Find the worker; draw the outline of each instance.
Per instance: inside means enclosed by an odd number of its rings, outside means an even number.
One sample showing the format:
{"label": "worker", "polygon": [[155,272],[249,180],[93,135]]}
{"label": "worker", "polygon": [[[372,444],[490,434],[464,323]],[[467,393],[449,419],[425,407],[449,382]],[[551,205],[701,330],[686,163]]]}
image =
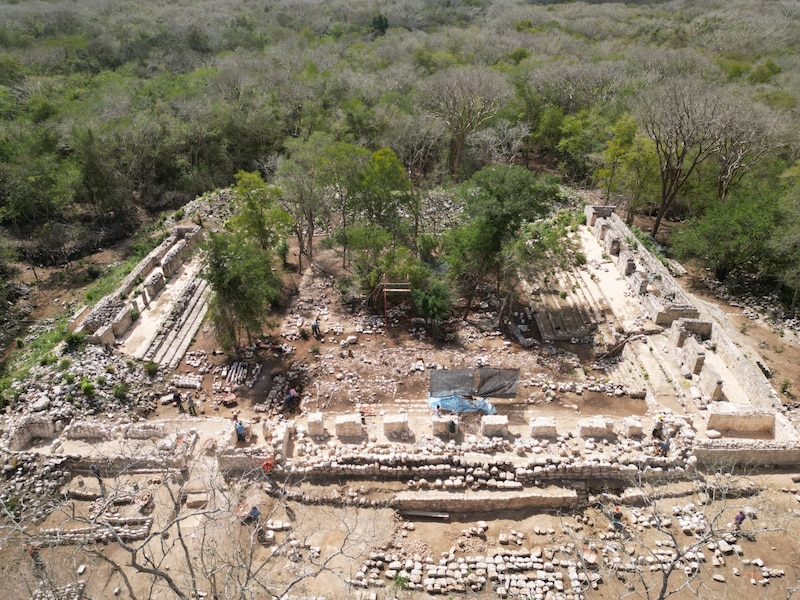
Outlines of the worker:
{"label": "worker", "polygon": [[457,431],[457,425],[455,421],[451,420],[448,423],[448,429],[449,437],[452,439],[455,435]]}
{"label": "worker", "polygon": [[654,440],[654,450],[656,455],[659,456],[666,457],[669,451],[669,445],[664,441],[658,440]]}
{"label": "worker", "polygon": [[235,428],[238,441],[244,442],[245,440],[246,429],[244,424],[236,418]]}
{"label": "worker", "polygon": [[191,392],[187,394],[187,409],[189,414],[193,416],[197,416],[196,414],[195,401],[191,393]]}
{"label": "worker", "polygon": [[620,531],[622,530],[622,514],[618,506],[615,506],[612,515],[612,524],[615,530]]}
{"label": "worker", "polygon": [[287,411],[291,412],[293,409],[297,400],[298,393],[293,387],[289,392],[289,393],[284,399],[284,404]]}
{"label": "worker", "polygon": [[320,338],[321,336],[320,325],[319,317],[317,317],[312,321],[311,325],[312,329],[312,333],[315,338]]}
{"label": "worker", "polygon": [[656,419],[654,427],[652,434],[652,438],[660,440],[664,440],[664,427],[663,416],[659,415]]}
{"label": "worker", "polygon": [[734,526],[737,531],[740,530],[744,520],[745,520],[746,516],[744,512],[740,510],[734,519]]}

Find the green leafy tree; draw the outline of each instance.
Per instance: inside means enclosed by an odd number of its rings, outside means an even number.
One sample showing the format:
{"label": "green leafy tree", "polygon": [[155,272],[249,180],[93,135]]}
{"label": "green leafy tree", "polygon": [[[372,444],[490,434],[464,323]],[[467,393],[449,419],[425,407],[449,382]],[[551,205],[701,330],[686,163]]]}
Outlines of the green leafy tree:
{"label": "green leafy tree", "polygon": [[281,160],[278,166],[276,176],[282,195],[285,207],[294,219],[294,230],[299,244],[298,270],[302,269],[302,255],[307,254],[309,261],[313,261],[313,245],[317,219],[326,217],[330,210],[323,173],[323,155],[334,139],[327,134],[316,131],[308,140],[292,139],[286,142],[288,157]]}
{"label": "green leafy tree", "polygon": [[676,232],[673,242],[675,252],[682,258],[695,258],[714,271],[715,277],[720,281],[725,281],[733,270],[738,267],[748,268],[752,271],[757,271],[766,257],[768,246],[776,224],[776,203],[774,197],[757,192],[752,194],[744,192],[731,194],[724,203],[716,203],[709,207],[705,214],[692,220],[688,226]]}
{"label": "green leafy tree", "polygon": [[292,225],[292,217],[279,206],[280,190],[274,186],[267,185],[257,172],[247,172],[241,171],[236,174],[236,183],[232,190],[234,202],[238,213],[230,220],[230,226],[251,238],[258,245],[262,252],[269,253],[275,250],[279,243],[290,230]]}
{"label": "green leafy tree", "polygon": [[414,210],[412,187],[407,171],[392,150],[385,148],[373,153],[365,167],[359,172],[358,189],[356,197],[356,206],[360,214],[369,222],[380,226],[391,233],[396,239],[404,237],[403,225],[404,217],[411,216],[415,224],[418,216]]}
{"label": "green leafy tree", "polygon": [[555,179],[537,176],[523,167],[515,165],[498,165],[482,169],[461,187],[462,194],[466,202],[465,213],[467,220],[463,225],[452,230],[445,241],[445,250],[451,276],[457,283],[466,297],[466,316],[470,312],[478,284],[488,275],[493,274],[498,294],[506,277],[513,278],[513,274],[504,268],[507,256],[504,250],[512,241],[523,223],[535,221],[550,212],[561,196]]}
{"label": "green leafy tree", "polygon": [[270,308],[280,300],[280,280],[272,269],[272,255],[263,250],[258,243],[242,233],[211,233],[206,248],[204,275],[211,287],[210,314],[221,342],[227,350],[238,346],[244,338],[250,341],[253,335],[259,333],[268,320]]}

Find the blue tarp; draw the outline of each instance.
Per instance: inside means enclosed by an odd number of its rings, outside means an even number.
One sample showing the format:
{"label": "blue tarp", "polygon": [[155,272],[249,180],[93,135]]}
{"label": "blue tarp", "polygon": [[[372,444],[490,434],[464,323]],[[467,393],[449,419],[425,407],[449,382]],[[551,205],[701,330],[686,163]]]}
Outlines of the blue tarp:
{"label": "blue tarp", "polygon": [[496,414],[497,412],[494,406],[481,397],[469,398],[457,395],[441,398],[429,398],[429,405],[433,408],[438,407],[440,410],[454,413],[471,412],[483,412],[487,414]]}

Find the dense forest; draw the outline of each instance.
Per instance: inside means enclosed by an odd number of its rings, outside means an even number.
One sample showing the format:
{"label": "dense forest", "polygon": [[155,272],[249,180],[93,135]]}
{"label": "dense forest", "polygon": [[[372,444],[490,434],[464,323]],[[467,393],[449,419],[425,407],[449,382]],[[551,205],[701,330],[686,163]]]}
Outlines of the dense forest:
{"label": "dense forest", "polygon": [[[568,3],[491,0],[382,1],[252,0],[124,3],[80,0],[43,2],[7,0],[0,5],[0,223],[3,251],[0,269],[6,278],[12,257],[57,265],[133,232],[160,211],[177,209],[196,194],[235,184],[245,213],[248,199],[264,203],[231,227],[267,251],[280,251],[283,233],[292,232],[311,255],[316,228],[335,225],[337,243],[352,250],[366,289],[386,264],[421,269],[436,256],[447,256],[450,279],[469,292],[487,273],[496,275],[498,287],[530,258],[531,244],[514,246],[522,234],[541,242],[551,258],[556,245],[540,222],[545,216],[567,227],[566,220],[543,207],[559,206],[557,182],[597,189],[631,221],[637,213],[653,216],[652,233],[682,258],[697,258],[722,280],[753,274],[780,290],[793,310],[800,287],[800,107],[800,5],[788,1]],[[421,212],[460,196],[465,217],[447,232],[419,230]],[[431,316],[441,316],[448,292],[428,270],[418,288],[427,293],[417,301]],[[686,222],[679,235],[663,240],[663,218]],[[211,244],[223,261],[232,244]]]}

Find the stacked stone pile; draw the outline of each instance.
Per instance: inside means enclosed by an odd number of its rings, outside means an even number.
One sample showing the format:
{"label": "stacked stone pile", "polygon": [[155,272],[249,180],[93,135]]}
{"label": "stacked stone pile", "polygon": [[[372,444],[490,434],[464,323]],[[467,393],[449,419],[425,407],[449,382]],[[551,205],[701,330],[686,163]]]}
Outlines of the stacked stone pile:
{"label": "stacked stone pile", "polygon": [[552,451],[520,465],[518,461],[496,457],[490,461],[466,456],[476,453],[487,454],[510,453],[519,447],[505,439],[469,437],[463,444],[447,443],[437,438],[424,436],[411,447],[400,444],[381,444],[368,441],[356,446],[320,445],[302,437],[296,440],[294,457],[287,465],[287,472],[308,479],[322,479],[332,476],[389,477],[407,481],[410,488],[427,489],[520,489],[527,485],[537,485],[546,480],[600,478],[628,478],[632,472],[640,472],[645,476],[659,477],[667,469],[678,475],[685,472],[683,457],[679,451],[668,457],[657,457],[643,453],[641,442],[623,440],[614,445],[608,445],[610,457],[582,456],[580,452],[566,452],[570,447],[564,437],[549,447],[564,450],[563,456],[554,455]]}
{"label": "stacked stone pile", "polygon": [[576,600],[582,599],[585,589],[598,587],[602,580],[599,574],[586,574],[577,558],[557,559],[556,554],[561,551],[569,556],[574,554],[574,546],[570,545],[554,548],[514,549],[494,548],[486,555],[471,555],[457,556],[455,551],[447,552],[436,562],[430,555],[412,554],[403,550],[392,552],[381,550],[372,552],[349,583],[361,588],[384,587],[389,582],[402,579],[408,589],[437,594],[480,592],[490,586],[498,597],[544,598],[549,597]]}
{"label": "stacked stone pile", "polygon": [[[92,542],[101,543],[113,541],[117,536],[124,541],[143,540],[149,535],[153,520],[152,518],[131,519],[103,517],[104,525],[92,525],[85,527],[69,529],[58,528],[52,529],[43,529],[37,538],[42,544],[50,546],[67,545],[79,545]],[[106,522],[111,528],[104,526]]]}
{"label": "stacked stone pile", "polygon": [[124,306],[125,302],[114,295],[110,295],[105,297],[99,302],[84,319],[81,324],[81,329],[89,334],[93,334],[100,328],[111,323],[113,319]]}
{"label": "stacked stone pile", "polygon": [[[14,389],[19,393],[19,402],[14,404],[14,411],[24,413],[45,412],[52,421],[68,422],[76,415],[95,414],[100,411],[143,412],[154,410],[156,406],[152,390],[153,384],[160,381],[159,377],[152,378],[145,374],[140,365],[136,364],[113,352],[109,353],[101,347],[90,345],[81,351],[65,354],[62,360],[54,364],[34,366],[27,379],[15,382]],[[82,390],[81,384],[85,380],[93,385],[95,394],[87,397]],[[128,388],[123,398],[115,394],[122,384]]]}
{"label": "stacked stone pile", "polygon": [[66,459],[62,457],[55,457],[40,465],[38,455],[31,453],[17,453],[4,456],[2,468],[3,477],[0,481],[0,500],[11,514],[20,520],[28,520],[34,523],[40,522],[62,501],[59,491],[69,480],[71,475],[67,468]]}
{"label": "stacked stone pile", "polygon": [[51,582],[42,581],[39,588],[34,591],[30,600],[80,600],[84,597],[85,581],[78,581],[70,583],[60,588],[54,589]]}

